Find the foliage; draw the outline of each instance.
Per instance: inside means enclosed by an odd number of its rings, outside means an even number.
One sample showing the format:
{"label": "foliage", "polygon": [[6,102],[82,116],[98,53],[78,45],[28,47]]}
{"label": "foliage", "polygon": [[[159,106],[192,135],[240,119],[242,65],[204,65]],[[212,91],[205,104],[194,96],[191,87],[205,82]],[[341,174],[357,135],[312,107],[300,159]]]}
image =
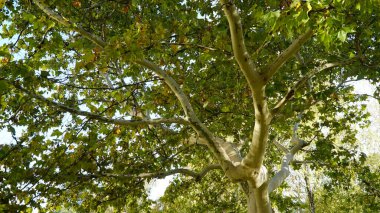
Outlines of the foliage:
{"label": "foliage", "polygon": [[[179,172],[159,204],[167,213],[182,207],[184,211],[242,212],[247,209],[245,198],[239,181],[232,182],[225,172],[211,170],[201,175],[178,169],[185,168],[200,172],[211,164],[223,164],[215,155],[215,150],[202,144],[198,124],[202,123],[216,136],[232,143],[243,157],[247,156],[255,138],[252,133],[257,116],[254,110],[254,96],[249,81],[236,60],[236,49],[231,42],[230,33],[234,34],[222,9],[235,5],[240,15],[244,42],[254,66],[263,76],[271,70],[279,71],[268,77],[264,97],[269,109],[278,109],[268,129],[268,144],[264,161],[270,178],[275,175],[285,153],[272,141],[277,141],[285,147],[294,147],[290,142],[294,134],[309,144],[301,150],[300,161],[313,161],[312,168],[324,172],[345,202],[354,196],[357,202],[370,192],[365,182],[377,184],[380,177],[363,165],[365,156],[355,151],[355,131],[352,124],[367,125],[368,114],[356,104],[366,98],[353,94],[350,82],[365,79],[380,88],[379,61],[380,27],[378,2],[374,0],[354,1],[335,0],[285,1],[228,1],[225,5],[215,1],[140,1],[102,0],[44,1],[19,0],[5,2],[1,9],[0,84],[0,129],[7,129],[14,139],[13,143],[0,145],[0,194],[2,206],[10,211],[40,208],[44,211],[52,211],[64,205],[80,212],[103,211],[109,207],[126,208],[139,212],[148,211],[153,201],[148,200],[144,185],[145,181]],[[279,208],[288,209],[292,206],[304,206],[274,191],[270,198]],[[175,89],[183,91],[200,122],[189,120],[188,112]],[[378,210],[379,194],[367,201],[366,207]],[[298,49],[291,46],[306,32],[310,35]],[[342,187],[356,185],[348,180],[359,180],[364,191]],[[284,63],[277,64],[285,50],[291,50]],[[170,76],[178,86],[173,88],[166,76]],[[41,8],[47,8],[59,16],[50,14]],[[276,108],[283,97],[286,104]],[[146,58],[158,68],[143,62]],[[379,99],[380,89],[373,95]],[[297,131],[293,131],[294,124],[299,124]],[[46,209],[40,206],[47,202]]]}
{"label": "foliage", "polygon": [[366,166],[358,171],[358,175],[357,179],[352,180],[360,183],[358,185],[353,183],[339,183],[335,185],[328,184],[322,189],[317,190],[317,195],[316,208],[322,211],[329,211],[332,209],[337,212],[376,212],[380,208],[379,203],[379,175],[379,167],[377,170],[371,171]]}

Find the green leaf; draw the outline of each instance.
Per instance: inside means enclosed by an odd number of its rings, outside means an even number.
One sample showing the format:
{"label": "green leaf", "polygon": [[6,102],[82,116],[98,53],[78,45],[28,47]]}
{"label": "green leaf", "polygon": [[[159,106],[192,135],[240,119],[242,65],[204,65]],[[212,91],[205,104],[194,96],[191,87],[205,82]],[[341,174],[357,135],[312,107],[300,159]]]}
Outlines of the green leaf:
{"label": "green leaf", "polygon": [[49,76],[49,72],[47,71],[41,71],[41,75],[40,76],[44,78],[47,78]]}
{"label": "green leaf", "polygon": [[343,42],[346,41],[347,36],[347,32],[343,30],[342,30],[338,32],[337,36],[339,40]]}
{"label": "green leaf", "polygon": [[7,126],[9,132],[14,136],[16,135],[16,131],[14,127],[10,125]]}
{"label": "green leaf", "polygon": [[7,58],[11,56],[11,55],[8,51],[4,50],[0,50],[0,57],[6,57]]}
{"label": "green leaf", "polygon": [[356,4],[355,9],[360,10],[361,9],[361,5],[360,2]]}
{"label": "green leaf", "polygon": [[2,93],[6,92],[9,88],[9,84],[4,80],[0,80],[0,92]]}
{"label": "green leaf", "polygon": [[63,133],[60,131],[56,129],[52,132],[51,136],[57,136],[58,137],[62,135]]}

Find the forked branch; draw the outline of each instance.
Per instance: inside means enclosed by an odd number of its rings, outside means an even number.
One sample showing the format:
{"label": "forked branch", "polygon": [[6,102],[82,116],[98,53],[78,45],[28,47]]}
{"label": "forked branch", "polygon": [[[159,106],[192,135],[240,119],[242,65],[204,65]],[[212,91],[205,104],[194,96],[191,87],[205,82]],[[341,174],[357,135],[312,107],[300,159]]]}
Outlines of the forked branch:
{"label": "forked branch", "polygon": [[244,74],[247,81],[249,85],[252,90],[259,85],[261,85],[262,81],[261,77],[250,56],[245,45],[244,38],[241,21],[238,11],[236,7],[231,0],[221,0],[220,2],[223,8],[226,17],[228,21],[231,37],[232,46],[235,58]]}
{"label": "forked branch", "polygon": [[255,125],[253,133],[253,139],[249,151],[241,163],[245,166],[257,171],[261,169],[267,141],[268,126],[270,122],[271,116],[269,113],[265,95],[265,83],[262,76],[260,74],[258,69],[253,62],[247,49],[245,43],[241,20],[238,10],[232,0],[220,0],[224,13],[228,21],[231,38],[232,46],[235,58],[248,83],[252,92],[255,115]]}

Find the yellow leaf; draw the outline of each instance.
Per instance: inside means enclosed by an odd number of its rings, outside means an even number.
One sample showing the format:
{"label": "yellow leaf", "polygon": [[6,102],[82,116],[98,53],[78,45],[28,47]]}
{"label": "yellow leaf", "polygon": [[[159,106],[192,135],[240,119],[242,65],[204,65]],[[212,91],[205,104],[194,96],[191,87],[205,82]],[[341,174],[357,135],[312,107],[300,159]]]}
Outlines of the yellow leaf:
{"label": "yellow leaf", "polygon": [[165,61],[162,59],[160,59],[160,64],[161,66],[165,65]]}
{"label": "yellow leaf", "polygon": [[66,141],[70,139],[70,134],[68,133],[67,132],[64,136],[64,140]]}
{"label": "yellow leaf", "polygon": [[298,1],[296,5],[295,4],[295,9],[298,9],[301,5],[300,1],[299,3]]}
{"label": "yellow leaf", "polygon": [[186,43],[187,41],[187,37],[185,36],[180,36],[179,38],[179,42],[182,43]]}
{"label": "yellow leaf", "polygon": [[178,45],[171,45],[171,48],[173,52],[177,52],[178,50]]}
{"label": "yellow leaf", "polygon": [[[3,64],[7,64],[9,62],[9,58],[5,57],[1,59],[1,63]],[[2,0],[0,0],[0,1],[1,1]],[[1,8],[0,7],[0,9],[1,9]]]}
{"label": "yellow leaf", "polygon": [[0,0],[0,9],[2,9],[5,5],[6,0]]}
{"label": "yellow leaf", "polygon": [[306,2],[307,10],[308,12],[312,10],[312,8],[310,4],[310,2]]}
{"label": "yellow leaf", "polygon": [[100,67],[99,70],[104,73],[106,73],[108,69],[106,68],[108,67]]}
{"label": "yellow leaf", "polygon": [[113,132],[114,134],[119,135],[121,134],[121,131],[119,126],[116,126]]}

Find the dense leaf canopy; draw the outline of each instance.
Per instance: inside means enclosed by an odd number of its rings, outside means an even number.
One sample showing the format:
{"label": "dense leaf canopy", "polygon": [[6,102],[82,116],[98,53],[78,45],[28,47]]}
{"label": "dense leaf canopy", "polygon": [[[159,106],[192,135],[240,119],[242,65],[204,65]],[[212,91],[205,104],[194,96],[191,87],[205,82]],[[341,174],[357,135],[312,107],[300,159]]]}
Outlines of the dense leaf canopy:
{"label": "dense leaf canopy", "polygon": [[[180,206],[186,212],[223,211],[242,212],[248,209],[241,179],[231,181],[231,177],[218,154],[218,143],[208,137],[211,133],[234,147],[235,152],[245,158],[256,142],[254,127],[259,129],[260,109],[272,116],[260,142],[266,151],[263,163],[267,168],[269,180],[279,171],[283,157],[294,144],[290,144],[291,139],[300,138],[304,143],[297,150],[299,164],[294,164],[296,169],[303,168],[302,162],[310,162],[310,168],[325,175],[327,181],[323,182],[326,188],[344,197],[344,190],[359,198],[354,201],[364,205],[365,211],[380,210],[379,173],[365,165],[365,155],[356,151],[356,126],[366,126],[368,115],[360,103],[368,97],[354,94],[351,82],[365,79],[378,87],[380,80],[380,11],[379,2],[374,0],[352,1],[337,0],[277,1],[209,1],[104,0],[42,1],[26,0],[7,1],[1,6],[0,87],[0,128],[8,131],[13,137],[12,143],[0,145],[0,208],[12,211],[36,208],[46,211],[66,206],[85,212],[92,210],[103,211],[109,206],[142,212],[152,208],[144,186],[151,179],[177,173],[156,211],[175,212]],[[272,207],[277,209],[308,208],[306,202],[298,203],[281,193],[288,186],[284,184],[270,194]],[[252,78],[247,74],[244,60],[239,62],[240,55],[253,62],[248,64],[257,76]],[[252,163],[248,157],[245,162],[252,168],[260,164],[260,159]],[[264,86],[259,90],[255,87],[261,82]],[[358,183],[362,190],[352,189]],[[379,98],[380,89],[373,96]],[[256,95],[260,91],[265,95]]]}

